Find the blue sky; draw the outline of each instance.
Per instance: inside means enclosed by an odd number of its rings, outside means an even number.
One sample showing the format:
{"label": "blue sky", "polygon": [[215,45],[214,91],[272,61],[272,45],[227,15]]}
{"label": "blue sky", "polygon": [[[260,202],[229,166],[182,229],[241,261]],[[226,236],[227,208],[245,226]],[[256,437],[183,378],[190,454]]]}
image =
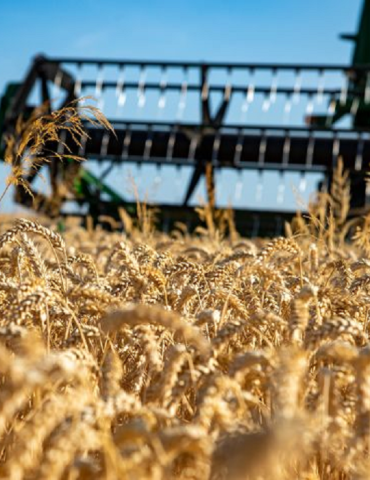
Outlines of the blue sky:
{"label": "blue sky", "polygon": [[349,63],[351,55],[351,45],[338,39],[340,33],[351,33],[356,30],[362,0],[256,0],[185,0],[181,2],[173,0],[136,0],[131,2],[115,0],[0,0],[1,55],[0,60],[0,94],[8,81],[21,79],[35,54],[42,53],[51,56],[70,56],[139,59],[190,60],[257,62],[322,63]]}
{"label": "blue sky", "polygon": [[349,44],[338,40],[338,33],[355,31],[362,0],[258,0],[185,0],[181,2],[172,0],[47,0],[0,0],[0,30],[1,34],[0,91],[8,80],[21,78],[33,55],[40,52],[53,56],[68,56],[157,59],[282,62],[319,62],[332,63],[349,61],[351,49]]}

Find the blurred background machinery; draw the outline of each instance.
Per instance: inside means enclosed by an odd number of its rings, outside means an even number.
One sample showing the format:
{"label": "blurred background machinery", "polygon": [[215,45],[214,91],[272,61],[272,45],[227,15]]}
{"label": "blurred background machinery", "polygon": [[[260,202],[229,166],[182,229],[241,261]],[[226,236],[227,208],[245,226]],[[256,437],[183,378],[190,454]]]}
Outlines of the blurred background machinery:
{"label": "blurred background machinery", "polygon": [[[116,136],[102,128],[86,124],[87,135],[78,148],[66,134],[54,148],[63,153],[63,141],[72,148],[71,153],[88,159],[81,165],[70,159],[50,163],[37,167],[46,171],[48,185],[40,186],[36,180],[37,170],[31,170],[27,178],[38,198],[37,209],[51,216],[69,215],[116,216],[118,207],[123,206],[133,213],[136,203],[124,194],[126,181],[121,170],[129,165],[135,167],[134,183],[151,180],[162,228],[169,229],[175,221],[183,221],[191,227],[197,221],[192,206],[196,203],[203,188],[203,196],[214,186],[217,206],[233,205],[237,226],[243,233],[251,235],[278,234],[296,207],[289,196],[292,180],[297,184],[295,195],[304,199],[321,178],[322,188],[329,188],[333,169],[341,156],[350,174],[353,211],[365,210],[368,198],[365,179],[370,151],[370,0],[364,0],[357,34],[341,36],[355,43],[350,65],[336,65],[213,63],[117,60],[36,57],[22,83],[9,83],[1,100],[0,119],[0,144],[4,150],[5,137],[13,132],[19,115],[26,118],[34,108],[44,103],[53,111],[80,97],[93,96],[115,129]],[[32,197],[20,187],[15,190],[15,200],[26,207],[34,208]],[[274,195],[265,180],[272,173],[277,188]],[[68,186],[65,196],[55,201],[61,182]],[[245,202],[245,190],[254,201]],[[205,172],[210,187],[204,188]]]}

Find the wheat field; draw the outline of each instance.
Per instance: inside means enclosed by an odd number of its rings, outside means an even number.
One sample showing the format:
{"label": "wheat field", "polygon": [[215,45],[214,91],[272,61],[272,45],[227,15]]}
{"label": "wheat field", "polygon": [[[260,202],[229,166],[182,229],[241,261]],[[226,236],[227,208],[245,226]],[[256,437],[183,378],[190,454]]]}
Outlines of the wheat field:
{"label": "wheat field", "polygon": [[[26,479],[197,479],[202,480],[369,479],[370,419],[370,359],[369,336],[370,262],[370,216],[348,219],[350,205],[348,176],[339,161],[330,193],[319,193],[311,203],[307,215],[298,214],[286,228],[285,238],[245,240],[236,233],[231,211],[219,211],[210,203],[197,211],[205,226],[190,234],[180,223],[169,236],[153,229],[153,210],[139,203],[137,220],[120,210],[121,221],[105,218],[111,225],[112,233],[88,223],[85,229],[69,219],[61,236],[56,225],[42,219],[0,217],[0,478],[15,480]],[[10,183],[21,182],[19,154],[7,155],[14,172]],[[13,151],[19,151],[19,142],[10,142]]]}
{"label": "wheat field", "polygon": [[333,214],[333,225],[321,226],[319,211],[306,220],[299,215],[288,229],[288,237],[255,241],[221,236],[216,226],[193,236],[178,228],[170,237],[133,226],[126,234],[68,224],[63,237],[50,228],[26,218],[9,225],[4,219],[0,239],[0,352],[1,388],[0,392],[1,478],[36,479],[128,478],[265,479],[367,478],[370,417],[370,350],[368,345],[369,253],[366,219],[358,226],[352,242],[346,244],[336,226],[342,220]]}

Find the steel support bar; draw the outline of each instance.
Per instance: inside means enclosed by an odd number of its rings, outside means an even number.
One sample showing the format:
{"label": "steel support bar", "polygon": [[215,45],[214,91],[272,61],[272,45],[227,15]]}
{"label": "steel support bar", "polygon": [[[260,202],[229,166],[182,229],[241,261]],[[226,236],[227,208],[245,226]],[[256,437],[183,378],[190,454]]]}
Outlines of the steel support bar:
{"label": "steel support bar", "polygon": [[[103,136],[107,134],[99,129],[91,128],[86,130],[89,137],[84,154],[89,160],[103,160],[108,159],[118,163],[133,161],[139,163],[153,163],[185,165],[193,165],[199,161],[212,162],[215,167],[234,167],[239,169],[248,168],[252,165],[262,169],[272,167],[279,169],[314,170],[331,169],[334,161],[338,155],[342,156],[346,168],[350,170],[360,170],[369,168],[365,160],[370,158],[370,139],[349,138],[344,135],[317,136],[290,135],[290,148],[285,163],[282,163],[285,140],[288,134],[266,133],[244,133],[242,139],[241,150],[236,162],[236,149],[241,140],[240,134],[220,134],[220,144],[218,150],[217,158],[214,158],[214,146],[216,133],[205,133],[191,156],[191,139],[188,134],[178,129],[176,133],[171,158],[167,158],[168,145],[171,137],[171,132],[167,131],[151,129],[151,146],[149,154],[144,155],[148,134],[148,129],[130,128],[123,129],[117,127],[115,131],[118,138],[111,136],[106,149],[102,155],[102,148]],[[265,148],[262,153],[261,142],[264,135],[265,141]],[[359,163],[359,142],[361,142],[361,158]],[[78,154],[77,147],[72,153]],[[130,142],[125,141],[129,134]],[[312,150],[308,159],[310,146]]]}
{"label": "steel support bar", "polygon": [[300,64],[278,63],[269,63],[213,62],[165,61],[155,60],[156,61],[148,60],[94,59],[63,57],[57,58],[47,58],[48,62],[56,64],[92,65],[103,66],[116,66],[120,67],[125,66],[135,67],[182,68],[197,68],[201,69],[203,67],[217,69],[272,70],[311,71],[343,71],[348,72],[365,71],[370,70],[370,64],[353,65],[335,64]]}

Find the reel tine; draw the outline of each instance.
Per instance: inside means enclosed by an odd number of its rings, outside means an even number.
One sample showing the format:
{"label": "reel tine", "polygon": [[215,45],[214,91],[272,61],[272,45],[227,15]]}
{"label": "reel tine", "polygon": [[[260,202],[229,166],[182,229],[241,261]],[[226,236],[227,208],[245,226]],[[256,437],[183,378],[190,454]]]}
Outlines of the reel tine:
{"label": "reel tine", "polygon": [[307,116],[311,116],[314,110],[314,103],[313,98],[311,94],[310,93],[307,97],[306,114]]}
{"label": "reel tine", "polygon": [[270,108],[271,105],[270,100],[270,94],[266,93],[265,96],[264,100],[262,104],[262,110],[263,112],[267,112]]}
{"label": "reel tine", "polygon": [[238,178],[236,182],[234,198],[237,201],[241,199],[243,189],[242,172],[241,170],[238,170]]}
{"label": "reel tine", "polygon": [[330,127],[331,125],[331,119],[336,109],[336,105],[337,103],[335,99],[332,99],[329,103],[327,112],[328,110],[327,119],[325,125],[326,127]]}
{"label": "reel tine", "polygon": [[182,120],[186,106],[187,97],[188,83],[188,67],[185,66],[183,69],[184,79],[182,83],[179,99],[179,103],[178,105],[176,117],[178,121]]}
{"label": "reel tine", "polygon": [[198,144],[198,139],[195,135],[191,140],[189,150],[188,159],[191,160],[195,160],[195,155]]}
{"label": "reel tine", "polygon": [[318,86],[317,91],[316,97],[316,101],[318,105],[322,104],[324,98],[325,80],[325,76],[324,70],[319,70]]}
{"label": "reel tine", "polygon": [[298,104],[300,100],[301,90],[302,84],[301,71],[300,69],[296,69],[295,72],[295,81],[293,91],[293,103]]}
{"label": "reel tine", "polygon": [[308,140],[308,144],[307,147],[305,165],[307,170],[311,170],[313,165],[314,152],[315,144],[315,138],[311,133]]}
{"label": "reel tine", "polygon": [[147,138],[145,142],[143,157],[144,160],[149,160],[150,158],[151,151],[153,142],[153,132],[151,127],[149,125],[147,134],[148,132]]}
{"label": "reel tine", "polygon": [[259,168],[263,168],[265,161],[265,157],[267,145],[267,139],[266,132],[264,129],[261,133],[260,145],[259,146],[258,166]]}
{"label": "reel tine", "polygon": [[305,171],[302,171],[301,173],[301,177],[299,183],[298,190],[302,193],[304,193],[306,191],[307,187],[307,175]]}
{"label": "reel tine", "polygon": [[261,138],[259,147],[258,168],[259,166],[258,175],[258,179],[256,187],[256,191],[255,198],[257,203],[260,203],[262,201],[263,193],[263,170],[265,161],[265,157],[267,146],[267,139],[266,132],[263,130],[261,133]]}
{"label": "reel tine", "polygon": [[249,107],[248,94],[248,90],[245,90],[244,97],[244,99],[241,105],[240,120],[241,122],[245,123]]}
{"label": "reel tine", "polygon": [[283,153],[282,164],[283,168],[286,168],[288,166],[289,162],[290,153],[291,145],[291,138],[289,132],[290,131],[286,131],[286,135],[285,137],[283,149]]}
{"label": "reel tine", "polygon": [[233,163],[234,167],[240,167],[241,162],[241,158],[244,144],[243,139],[244,141],[244,137],[241,129],[239,129],[237,142],[235,148]]}
{"label": "reel tine", "polygon": [[278,78],[278,71],[277,69],[273,69],[272,72],[272,77],[270,93],[270,98],[269,100],[270,104],[274,104],[275,103],[277,98]]}
{"label": "reel tine", "polygon": [[176,141],[177,132],[176,129],[172,129],[170,134],[167,146],[166,155],[166,159],[169,163],[173,158],[173,154]]}
{"label": "reel tine", "polygon": [[167,70],[166,66],[162,66],[162,69],[160,83],[160,93],[158,101],[158,116],[161,116],[161,114],[166,105],[166,97],[167,77]]}
{"label": "reel tine", "polygon": [[352,103],[350,110],[350,114],[354,117],[356,116],[360,105],[360,98],[358,97],[354,97]]}
{"label": "reel tine", "polygon": [[279,180],[277,196],[276,200],[278,204],[284,204],[286,186],[285,183],[285,172],[289,164],[290,153],[291,145],[291,139],[290,135],[289,130],[285,130],[285,136],[283,148],[283,153],[281,167],[279,171]]}
{"label": "reel tine", "polygon": [[290,93],[287,93],[284,108],[284,119],[283,123],[286,125],[289,123],[290,115],[292,107],[292,97]]}
{"label": "reel tine", "polygon": [[273,69],[272,70],[272,76],[270,90],[268,94],[266,94],[265,99],[263,103],[262,110],[266,112],[270,109],[271,105],[272,105],[276,102],[277,96],[278,81],[277,80],[277,69],[275,68]]}
{"label": "reel tine", "polygon": [[128,123],[126,126],[124,139],[123,144],[122,152],[121,157],[123,159],[127,159],[129,156],[129,149],[131,144],[132,134],[131,127]]}
{"label": "reel tine", "polygon": [[253,68],[252,68],[248,71],[250,72],[249,77],[250,75],[250,80],[248,85],[247,96],[247,100],[249,104],[253,102],[254,101],[255,91],[255,87],[254,76],[255,72]]}
{"label": "reel tine", "polygon": [[307,150],[306,148],[305,169],[301,172],[301,176],[298,188],[300,192],[304,193],[306,191],[307,187],[307,172],[311,170],[313,165],[313,161],[315,144],[315,138],[311,131],[308,138]]}
{"label": "reel tine", "polygon": [[102,141],[101,143],[100,156],[103,158],[107,156],[108,152],[108,148],[110,139],[110,135],[108,131],[105,131],[103,135]]}
{"label": "reel tine", "polygon": [[116,97],[118,98],[123,90],[125,81],[125,68],[123,64],[122,63],[119,67],[119,73],[117,82],[116,87]]}
{"label": "reel tine", "polygon": [[95,91],[95,95],[98,102],[98,108],[103,111],[104,106],[104,102],[102,92],[103,94],[104,73],[104,68],[103,64],[99,64],[98,67],[98,72],[96,80]]}
{"label": "reel tine", "polygon": [[209,90],[207,70],[205,68],[204,81],[202,85],[201,95],[201,99],[203,102],[208,100],[209,98]]}
{"label": "reel tine", "polygon": [[276,197],[277,204],[281,204],[280,205],[284,203],[285,193],[286,186],[285,183],[285,175],[284,170],[281,169],[279,172],[279,181],[277,195],[277,199]]}
{"label": "reel tine", "polygon": [[259,237],[258,236],[260,228],[260,217],[258,214],[254,214],[253,217],[253,222],[251,236],[253,238]]}
{"label": "reel tine", "polygon": [[283,224],[282,218],[280,215],[276,215],[275,218],[275,232],[274,236],[277,237],[281,235],[282,234],[282,230]]}
{"label": "reel tine", "polygon": [[340,94],[340,105],[345,105],[347,101],[348,91],[349,82],[348,81],[348,77],[346,74],[346,72],[342,72],[344,73],[343,81]]}
{"label": "reel tine", "polygon": [[232,70],[233,69],[229,68],[227,70],[227,78],[225,83],[224,96],[224,100],[225,102],[229,102],[231,100],[232,92]]}
{"label": "reel tine", "polygon": [[361,171],[363,167],[363,163],[364,143],[364,139],[362,133],[360,133],[362,132],[358,133],[357,144],[357,150],[355,164],[355,170],[357,171]]}
{"label": "reel tine", "polygon": [[123,64],[122,64],[119,71],[119,75],[116,88],[117,106],[117,115],[118,117],[121,110],[124,106],[126,102],[125,81],[125,68]]}
{"label": "reel tine", "polygon": [[244,97],[244,101],[242,102],[241,109],[240,119],[244,124],[246,121],[247,113],[249,109],[249,106],[253,103],[255,95],[254,71],[254,70],[255,69],[251,68],[247,71],[249,71],[249,80],[248,85],[245,90]]}
{"label": "reel tine", "polygon": [[63,155],[65,150],[65,144],[67,136],[67,131],[64,129],[63,129],[60,135],[60,139],[58,143],[57,151],[58,155]]}
{"label": "reel tine", "polygon": [[332,156],[332,165],[333,169],[335,169],[337,165],[340,151],[340,140],[338,136],[337,132],[334,131],[333,133],[333,137]]}
{"label": "reel tine", "polygon": [[177,202],[181,202],[183,195],[182,188],[184,184],[182,172],[184,170],[180,165],[176,165],[175,169],[176,171],[174,185],[175,183],[175,192],[176,200]]}
{"label": "reel tine", "polygon": [[364,99],[366,104],[369,104],[370,102],[370,72],[368,72],[366,78],[366,83]]}
{"label": "reel tine", "polygon": [[162,166],[161,164],[157,164],[156,167],[156,173],[153,182],[156,189],[162,182]]}
{"label": "reel tine", "polygon": [[219,152],[221,140],[221,136],[219,131],[217,131],[214,137],[212,149],[212,162],[214,167],[218,162],[219,160]]}
{"label": "reel tine", "polygon": [[80,146],[79,149],[78,156],[84,158],[85,156],[86,150],[86,146],[88,138],[87,135],[83,135],[81,138]]}
{"label": "reel tine", "polygon": [[74,87],[74,94],[75,98],[79,98],[81,96],[82,82],[82,64],[80,63],[78,63],[77,68],[77,72],[76,79]]}
{"label": "reel tine", "polygon": [[143,190],[147,188],[142,184],[144,184],[143,179],[143,173],[142,168],[143,170],[142,162],[137,162],[135,165],[136,173],[132,178],[133,184],[134,182],[134,187],[136,191],[135,195],[141,202],[146,196],[146,190]]}
{"label": "reel tine", "polygon": [[139,78],[137,94],[138,102],[138,108],[141,109],[145,106],[146,100],[145,90],[146,74],[146,69],[144,65],[141,65]]}
{"label": "reel tine", "polygon": [[258,169],[258,178],[256,186],[255,200],[257,203],[261,203],[263,196],[263,178],[264,172],[261,168],[259,171]]}

